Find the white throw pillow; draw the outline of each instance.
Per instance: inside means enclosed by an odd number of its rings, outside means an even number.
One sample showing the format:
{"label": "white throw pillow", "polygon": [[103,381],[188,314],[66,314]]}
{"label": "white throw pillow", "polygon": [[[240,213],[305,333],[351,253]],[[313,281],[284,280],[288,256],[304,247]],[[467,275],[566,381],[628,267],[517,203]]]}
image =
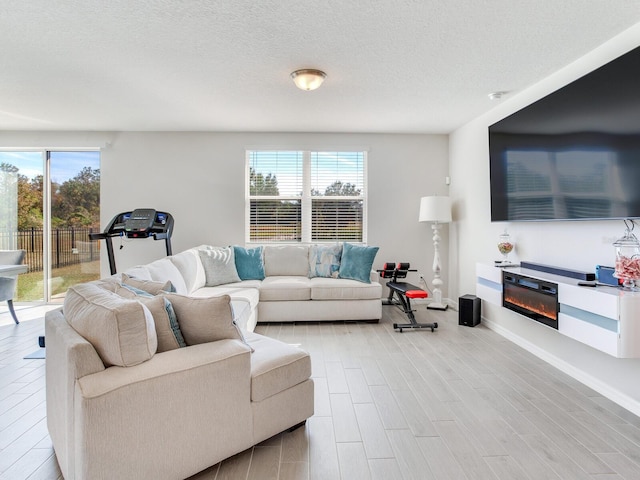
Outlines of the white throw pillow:
{"label": "white throw pillow", "polygon": [[165,281],[169,280],[175,289],[175,292],[182,294],[187,294],[188,292],[185,281],[180,271],[168,257],[166,257],[155,261],[145,266],[149,273],[152,280],[165,282]]}
{"label": "white throw pillow", "polygon": [[197,249],[190,249],[169,257],[172,262],[178,269],[184,279],[187,289],[187,294],[189,294],[200,288],[204,287],[206,282],[205,273]]}

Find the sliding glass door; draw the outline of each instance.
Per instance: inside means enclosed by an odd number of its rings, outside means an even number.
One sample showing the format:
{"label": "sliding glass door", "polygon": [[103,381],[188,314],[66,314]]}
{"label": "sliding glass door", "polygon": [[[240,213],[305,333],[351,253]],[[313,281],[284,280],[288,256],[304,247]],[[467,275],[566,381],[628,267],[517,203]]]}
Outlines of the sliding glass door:
{"label": "sliding glass door", "polygon": [[99,242],[89,242],[89,233],[99,231],[100,219],[100,159],[98,151],[65,152],[59,151],[48,152],[48,159],[50,186],[50,260],[51,270],[49,274],[50,290],[50,302],[57,302],[62,300],[67,289],[75,284],[96,279],[100,277]]}
{"label": "sliding glass door", "polygon": [[66,290],[73,284],[99,278],[99,243],[89,242],[88,233],[99,230],[100,155],[98,151],[2,151],[0,157],[0,249],[24,249],[27,253],[25,263],[29,265],[29,272],[19,276],[16,302],[62,302]]}

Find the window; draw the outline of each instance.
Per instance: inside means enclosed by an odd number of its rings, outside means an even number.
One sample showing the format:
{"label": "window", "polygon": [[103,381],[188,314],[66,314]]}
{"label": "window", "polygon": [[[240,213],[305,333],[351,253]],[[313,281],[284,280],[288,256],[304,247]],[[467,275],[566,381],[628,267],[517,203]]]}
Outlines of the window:
{"label": "window", "polygon": [[256,151],[247,151],[247,206],[246,237],[247,243],[262,243],[293,242],[314,243],[344,241],[366,242],[366,152]]}
{"label": "window", "polygon": [[88,240],[89,233],[100,231],[100,152],[96,150],[86,151],[12,151],[0,151],[0,249],[24,249],[26,253],[25,264],[29,265],[29,272],[18,277],[16,300],[22,302],[43,301],[62,304],[66,290],[72,285],[100,278],[100,244]]}

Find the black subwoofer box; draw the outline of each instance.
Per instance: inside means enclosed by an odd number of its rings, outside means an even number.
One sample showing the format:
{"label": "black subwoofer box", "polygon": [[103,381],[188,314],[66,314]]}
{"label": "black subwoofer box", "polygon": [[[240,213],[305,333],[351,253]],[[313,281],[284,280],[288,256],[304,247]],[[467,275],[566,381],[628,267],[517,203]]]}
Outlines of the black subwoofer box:
{"label": "black subwoofer box", "polygon": [[469,326],[473,327],[481,323],[481,300],[474,295],[468,295],[470,294],[459,297],[459,325]]}

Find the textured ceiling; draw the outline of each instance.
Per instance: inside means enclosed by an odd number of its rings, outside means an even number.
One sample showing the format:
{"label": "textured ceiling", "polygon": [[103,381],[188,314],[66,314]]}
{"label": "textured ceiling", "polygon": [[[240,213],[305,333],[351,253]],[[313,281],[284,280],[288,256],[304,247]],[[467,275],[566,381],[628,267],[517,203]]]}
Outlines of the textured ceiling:
{"label": "textured ceiling", "polygon": [[[447,133],[496,105],[486,95],[499,90],[517,92],[551,74],[640,21],[639,0],[324,0],[320,1],[292,0],[1,0],[0,5],[0,130],[91,130]],[[295,88],[288,74],[305,66],[325,70],[328,78],[319,90],[306,93]]]}

